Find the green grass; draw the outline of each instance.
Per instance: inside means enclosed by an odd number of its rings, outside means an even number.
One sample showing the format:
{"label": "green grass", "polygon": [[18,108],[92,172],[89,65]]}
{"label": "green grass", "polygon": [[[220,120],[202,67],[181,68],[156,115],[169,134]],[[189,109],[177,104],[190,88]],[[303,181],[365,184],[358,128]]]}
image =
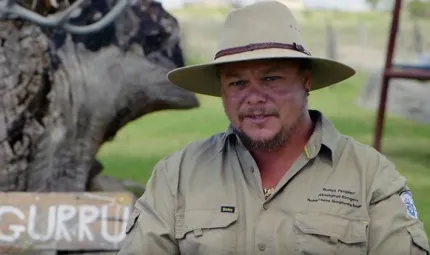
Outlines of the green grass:
{"label": "green grass", "polygon": [[142,183],[146,182],[154,163],[167,154],[182,147],[196,139],[202,139],[215,132],[223,131],[228,123],[223,114],[222,106],[217,98],[198,96],[201,103],[199,108],[191,110],[181,111],[174,110],[152,113],[136,121],[129,124],[122,130],[118,134],[113,142],[104,145],[99,153],[99,157],[106,168],[104,173],[121,178],[131,178]]}
{"label": "green grass", "polygon": [[[195,140],[206,138],[216,132],[224,131],[228,124],[220,100],[212,97],[199,96],[201,106],[197,109],[182,111],[165,111],[149,114],[129,124],[119,132],[113,141],[105,144],[99,152],[98,156],[105,168],[102,173],[123,179],[132,179],[143,184],[147,181],[154,165],[159,159]],[[383,151],[396,165],[400,173],[408,179],[421,218],[426,225],[427,233],[430,234],[430,125],[425,125],[388,114],[385,124],[383,144]],[[362,143],[371,144],[375,120],[375,111],[358,108],[355,103],[367,78],[367,73],[359,72],[355,77],[339,85],[311,93],[309,100],[310,108],[321,110],[335,125],[342,132],[355,138]],[[387,25],[389,18],[386,13],[365,13],[354,15],[335,12],[313,12],[306,17],[299,15],[299,19],[312,26],[330,16],[345,17],[340,22],[346,24],[357,25],[357,21],[364,17],[367,22]],[[172,13],[183,21],[192,14],[192,18],[202,19],[205,14],[220,21],[227,13],[228,9],[221,8],[209,10],[196,8],[175,11]],[[193,45],[188,55],[187,63],[197,63],[200,52]],[[196,36],[210,37],[209,32],[214,34],[210,28],[203,28],[199,31],[191,27],[190,31]],[[196,22],[192,20],[185,22],[189,24]]]}

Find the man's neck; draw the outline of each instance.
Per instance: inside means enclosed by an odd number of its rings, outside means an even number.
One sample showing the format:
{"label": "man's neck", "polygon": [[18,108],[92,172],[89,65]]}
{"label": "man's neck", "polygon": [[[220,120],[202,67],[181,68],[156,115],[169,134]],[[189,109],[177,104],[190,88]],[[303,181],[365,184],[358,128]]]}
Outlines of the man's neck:
{"label": "man's neck", "polygon": [[305,115],[296,127],[291,132],[289,137],[284,145],[279,149],[275,151],[250,151],[260,169],[264,171],[270,171],[273,167],[273,169],[277,169],[276,165],[280,164],[284,164],[286,162],[294,162],[297,157],[302,153],[304,148],[311,136],[313,131],[314,127],[312,120],[309,115]]}

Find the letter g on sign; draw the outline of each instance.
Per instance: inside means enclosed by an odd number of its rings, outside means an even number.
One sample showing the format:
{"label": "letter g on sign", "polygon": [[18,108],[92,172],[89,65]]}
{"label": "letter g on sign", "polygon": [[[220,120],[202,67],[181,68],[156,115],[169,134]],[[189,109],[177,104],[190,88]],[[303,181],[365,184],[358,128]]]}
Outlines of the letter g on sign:
{"label": "letter g on sign", "polygon": [[[14,242],[19,238],[20,234],[20,233],[25,231],[25,227],[21,225],[12,224],[8,226],[9,230],[13,232],[13,234],[11,235],[5,235],[0,229],[0,241],[5,242]],[[2,222],[1,219],[4,214],[11,213],[18,217],[19,219],[24,220],[25,216],[23,212],[16,208],[12,206],[1,206],[0,209],[0,222]]]}

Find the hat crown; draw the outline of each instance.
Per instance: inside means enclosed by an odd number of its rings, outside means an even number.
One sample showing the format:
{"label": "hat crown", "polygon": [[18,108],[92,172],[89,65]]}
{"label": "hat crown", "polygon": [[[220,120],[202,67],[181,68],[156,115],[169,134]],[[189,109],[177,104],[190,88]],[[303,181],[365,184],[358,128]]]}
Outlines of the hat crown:
{"label": "hat crown", "polygon": [[219,44],[220,48],[215,55],[214,59],[210,62],[177,68],[168,74],[169,81],[178,86],[197,93],[221,97],[221,85],[217,70],[217,66],[224,64],[261,59],[308,59],[312,67],[312,90],[319,89],[345,80],[355,74],[355,70],[346,65],[333,60],[312,56],[305,46],[296,20],[288,7],[284,4],[276,1],[270,0],[249,5],[231,12],[228,16],[221,31]]}
{"label": "hat crown", "polygon": [[250,44],[269,43],[295,44],[303,46],[304,42],[300,32],[299,26],[290,9],[284,4],[277,1],[265,1],[249,5],[233,11],[228,15],[221,33],[219,44],[219,50],[245,46]]}

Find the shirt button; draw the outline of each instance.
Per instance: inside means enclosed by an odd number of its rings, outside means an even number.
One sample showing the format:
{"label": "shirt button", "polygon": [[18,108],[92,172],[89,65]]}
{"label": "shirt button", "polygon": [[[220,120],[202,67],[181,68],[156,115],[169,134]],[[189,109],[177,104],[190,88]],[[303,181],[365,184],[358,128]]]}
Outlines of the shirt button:
{"label": "shirt button", "polygon": [[264,251],[266,247],[267,246],[263,243],[259,243],[258,246],[258,247],[260,251]]}
{"label": "shirt button", "polygon": [[267,204],[263,204],[263,209],[266,210],[268,209],[268,205]]}

